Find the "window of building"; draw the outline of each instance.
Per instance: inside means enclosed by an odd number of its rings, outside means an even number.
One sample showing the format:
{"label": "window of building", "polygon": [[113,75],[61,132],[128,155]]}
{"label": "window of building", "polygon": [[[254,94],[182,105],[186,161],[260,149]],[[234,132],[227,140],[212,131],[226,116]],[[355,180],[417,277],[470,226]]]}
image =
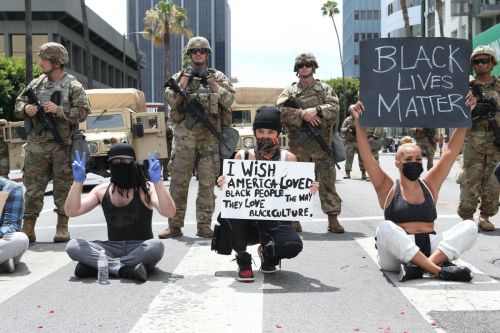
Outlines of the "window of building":
{"label": "window of building", "polygon": [[100,81],[100,72],[99,68],[100,62],[98,57],[94,56],[92,58],[92,67],[93,79],[99,81]]}
{"label": "window of building", "polygon": [[365,33],[361,33],[360,36],[361,36],[360,39],[362,41],[366,39],[366,34]]}
{"label": "window of building", "polygon": [[393,12],[393,4],[391,3],[389,3],[387,7],[387,14],[388,16],[392,14]]}
{"label": "window of building", "polygon": [[378,10],[374,10],[373,13],[373,19],[375,20],[379,20],[380,18],[380,11]]}
{"label": "window of building", "polygon": [[115,68],[115,76],[116,82],[115,86],[118,87],[124,87],[126,86],[122,85],[123,79],[123,72],[117,68],[116,70]]}
{"label": "window of building", "polygon": [[360,19],[362,20],[366,20],[367,18],[367,11],[363,10],[361,10],[360,13]]}
{"label": "window of building", "polygon": [[70,56],[71,56],[72,68],[75,72],[83,73],[83,61],[82,59],[83,55],[82,48],[75,44],[72,45],[72,50]]}
{"label": "window of building", "polygon": [[[11,35],[11,56],[25,57],[26,48],[25,35]],[[48,35],[32,35],[32,48],[33,60],[35,63],[38,59],[38,51],[40,46],[48,41]],[[3,49],[3,42],[2,47]]]}
{"label": "window of building", "polygon": [[359,20],[359,12],[360,11],[356,10],[354,12],[354,20]]}
{"label": "window of building", "polygon": [[379,38],[379,33],[374,33],[374,38]]}
{"label": "window of building", "polygon": [[354,33],[354,42],[359,42],[359,33]]}
{"label": "window of building", "polygon": [[116,87],[115,82],[115,69],[112,65],[108,65],[108,85],[112,87]]}
{"label": "window of building", "polygon": [[368,20],[372,20],[373,18],[373,12],[372,10],[368,10],[366,14],[367,14],[367,15],[366,19]]}
{"label": "window of building", "polygon": [[103,84],[108,85],[107,67],[107,63],[101,60],[100,65],[100,80]]}
{"label": "window of building", "polygon": [[[72,49],[72,42],[68,39],[64,38],[66,37],[61,36],[60,43],[67,49],[65,50],[71,51]],[[72,61],[68,61],[70,62],[64,66],[67,68],[72,69],[74,68],[74,63],[73,65]],[[70,56],[71,58],[71,55]]]}

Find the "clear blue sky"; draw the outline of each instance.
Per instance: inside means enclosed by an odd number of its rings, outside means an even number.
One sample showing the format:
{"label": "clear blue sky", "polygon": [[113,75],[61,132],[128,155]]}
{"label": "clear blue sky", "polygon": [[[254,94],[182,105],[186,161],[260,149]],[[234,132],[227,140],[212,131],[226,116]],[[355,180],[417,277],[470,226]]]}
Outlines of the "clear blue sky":
{"label": "clear blue sky", "polygon": [[[284,87],[296,80],[293,71],[293,64],[295,56],[299,53],[305,51],[312,52],[317,58],[320,67],[317,71],[316,78],[325,79],[341,76],[341,70],[337,43],[332,22],[329,17],[323,17],[320,9],[325,0],[228,0],[231,11],[231,25],[232,75],[238,77],[241,86]],[[87,5],[121,33],[126,32],[126,0],[86,0]],[[342,40],[342,13],[335,18],[340,37]],[[342,0],[338,0],[339,10],[342,5]]]}

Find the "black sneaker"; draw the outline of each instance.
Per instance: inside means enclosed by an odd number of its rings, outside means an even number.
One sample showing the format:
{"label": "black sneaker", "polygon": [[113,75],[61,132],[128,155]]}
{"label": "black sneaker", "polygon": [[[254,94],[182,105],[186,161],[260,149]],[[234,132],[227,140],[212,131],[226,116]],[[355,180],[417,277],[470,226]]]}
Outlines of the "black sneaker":
{"label": "black sneaker", "polygon": [[251,256],[250,254],[246,252],[242,252],[242,253],[237,254],[235,260],[237,261],[238,267],[238,275],[237,280],[241,282],[253,282],[255,281],[254,274],[252,268],[252,261]]}
{"label": "black sneaker", "polygon": [[260,270],[265,274],[272,274],[276,273],[276,265],[274,265],[266,260],[263,252],[263,248],[261,244],[258,248],[258,254],[261,261],[261,266]]}
{"label": "black sneaker", "polygon": [[96,269],[85,264],[80,262],[78,262],[75,268],[74,275],[78,278],[96,278],[98,273],[97,269]]}
{"label": "black sneaker", "polygon": [[441,267],[441,270],[439,274],[439,279],[449,281],[456,281],[467,282],[471,281],[473,277],[473,273],[472,272],[468,267],[462,266],[450,266],[446,267]]}
{"label": "black sneaker", "polygon": [[145,266],[141,263],[140,263],[135,266],[122,266],[119,270],[118,275],[122,278],[126,278],[136,280],[143,282],[147,281],[147,272]]}
{"label": "black sneaker", "polygon": [[420,267],[407,263],[403,263],[400,265],[399,280],[401,282],[414,279],[419,279],[423,277],[423,271]]}
{"label": "black sneaker", "polygon": [[444,261],[441,265],[441,267],[446,267],[457,266],[457,265],[451,262],[447,261],[445,263]]}

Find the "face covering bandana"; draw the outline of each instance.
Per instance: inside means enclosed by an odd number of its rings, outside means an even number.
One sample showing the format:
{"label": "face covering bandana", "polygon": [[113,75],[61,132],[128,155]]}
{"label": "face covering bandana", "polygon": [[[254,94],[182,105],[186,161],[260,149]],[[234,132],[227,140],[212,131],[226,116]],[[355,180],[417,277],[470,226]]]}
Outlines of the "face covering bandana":
{"label": "face covering bandana", "polygon": [[[256,153],[256,158],[259,159],[272,159],[276,154],[279,150],[279,145],[278,138],[273,139],[271,138],[257,138]],[[266,153],[266,157],[269,156],[271,157],[265,158],[262,156]]]}
{"label": "face covering bandana", "polygon": [[127,164],[120,163],[116,164],[110,164],[111,178],[111,182],[120,188],[127,189],[133,188],[138,186],[138,180],[137,169],[135,163]]}
{"label": "face covering bandana", "polygon": [[402,169],[403,175],[411,181],[416,181],[419,177],[423,171],[423,168],[422,163],[418,162],[405,162],[407,163],[403,163],[403,167]]}

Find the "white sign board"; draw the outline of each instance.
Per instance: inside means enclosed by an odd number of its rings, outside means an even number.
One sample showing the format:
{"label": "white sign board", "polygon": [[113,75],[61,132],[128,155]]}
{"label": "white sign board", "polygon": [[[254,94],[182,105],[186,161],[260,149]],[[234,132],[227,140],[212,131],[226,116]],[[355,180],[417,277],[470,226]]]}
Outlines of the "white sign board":
{"label": "white sign board", "polygon": [[232,160],[224,159],[223,170],[225,177],[225,185],[220,196],[220,204],[222,217],[227,218],[261,220],[304,221],[310,220],[312,216],[312,194],[309,188],[315,179],[313,163],[253,160]]}

